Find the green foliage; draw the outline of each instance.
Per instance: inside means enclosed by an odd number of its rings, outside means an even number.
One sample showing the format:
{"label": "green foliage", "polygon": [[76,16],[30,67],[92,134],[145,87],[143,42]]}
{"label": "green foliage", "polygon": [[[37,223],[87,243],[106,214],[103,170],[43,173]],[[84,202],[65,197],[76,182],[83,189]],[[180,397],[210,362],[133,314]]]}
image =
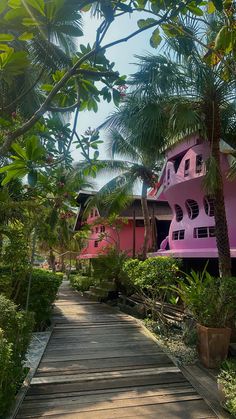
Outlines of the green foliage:
{"label": "green foliage", "polygon": [[11,298],[13,291],[13,284],[12,277],[10,271],[8,267],[2,267],[1,265],[0,270],[0,295],[3,294],[8,298]]}
{"label": "green foliage", "polygon": [[222,385],[226,400],[225,403],[225,407],[233,417],[236,417],[236,361],[234,360],[228,360],[223,363],[219,376],[218,374],[218,379],[221,384]]}
{"label": "green foliage", "polygon": [[25,354],[30,340],[34,324],[33,314],[22,311],[18,311],[18,307],[4,296],[0,294],[0,384],[1,382],[0,391],[0,412],[4,414],[11,403],[13,399],[18,386],[20,385],[24,376],[24,371],[23,362],[25,358]]}
{"label": "green foliage", "polygon": [[12,147],[14,153],[11,157],[13,160],[13,162],[6,166],[0,168],[0,173],[5,173],[6,171],[6,176],[2,182],[2,186],[8,183],[13,179],[22,178],[28,173],[28,182],[31,187],[35,187],[37,180],[37,174],[36,167],[37,169],[37,164],[42,163],[45,157],[46,151],[42,146],[38,137],[37,136],[33,136],[28,138],[26,144],[26,149],[22,148],[19,144],[15,143]]}
{"label": "green foliage", "polygon": [[95,279],[101,282],[105,279],[107,281],[115,282],[117,290],[124,290],[126,282],[126,276],[123,269],[125,261],[128,259],[126,253],[117,251],[117,249],[113,247],[110,247],[105,254],[101,254],[96,258],[92,260],[93,271],[93,275]]}
{"label": "green foliage", "polygon": [[[56,298],[57,292],[63,278],[63,274],[59,273],[54,274],[54,273],[40,269],[34,269],[32,273],[32,280],[30,293],[29,306],[29,310],[35,313],[35,321],[36,329],[41,330],[47,326],[50,322],[50,318],[52,310],[52,305]],[[17,303],[21,305],[21,307],[25,307],[27,294],[28,282],[28,276],[27,276],[22,287],[17,299]]]}
{"label": "green foliage", "polygon": [[[56,295],[63,278],[63,274],[59,273],[54,274],[54,273],[40,269],[34,269],[32,273],[32,280],[30,293],[29,308],[30,311],[34,312],[35,316],[35,326],[36,330],[41,330],[49,324],[50,320],[52,305],[56,298]],[[27,273],[17,282],[18,275],[20,275],[20,271],[17,271],[12,274],[8,266],[2,266],[0,269],[0,292],[9,298],[15,297],[15,302],[23,309],[25,309],[28,286],[29,276],[29,272]],[[14,291],[18,288],[17,293]]]}
{"label": "green foliage", "polygon": [[74,288],[78,291],[84,292],[85,291],[89,290],[90,286],[95,285],[95,279],[92,277],[81,275],[70,275],[70,282],[73,288]]}
{"label": "green foliage", "polygon": [[192,270],[191,274],[187,275],[185,279],[178,282],[178,287],[172,287],[179,295],[197,322],[207,327],[225,327],[231,319],[235,319],[236,315],[236,278],[216,278],[210,275],[205,269],[201,274]]}
{"label": "green foliage", "polygon": [[14,367],[12,360],[12,344],[7,341],[3,336],[3,332],[0,328],[0,388],[0,406],[1,416],[6,412],[12,401],[14,397],[16,390],[17,386],[17,382],[15,380],[13,375]]}
{"label": "green foliage", "polygon": [[124,269],[128,277],[131,282],[138,290],[146,295],[156,299],[169,301],[171,298],[171,293],[166,289],[170,286],[175,284],[179,276],[180,271],[179,270],[181,263],[181,261],[174,259],[170,257],[152,257],[154,258],[149,258],[144,261],[140,261],[136,259],[131,259],[127,261],[124,265]]}

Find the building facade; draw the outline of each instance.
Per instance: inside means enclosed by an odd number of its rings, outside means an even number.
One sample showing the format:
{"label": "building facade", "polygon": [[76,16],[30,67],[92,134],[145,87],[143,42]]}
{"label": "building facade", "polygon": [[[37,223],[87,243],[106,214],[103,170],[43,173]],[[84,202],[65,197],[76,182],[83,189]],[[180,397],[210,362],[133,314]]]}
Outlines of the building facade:
{"label": "building facade", "polygon": [[[126,209],[122,211],[118,219],[112,224],[107,222],[106,215],[98,208],[93,208],[85,218],[84,212],[88,199],[91,193],[79,193],[77,201],[80,208],[78,214],[75,230],[80,230],[86,224],[90,226],[90,234],[85,247],[78,258],[83,259],[90,259],[96,257],[100,254],[106,252],[109,247],[116,245],[121,251],[125,251],[130,256],[136,256],[142,252],[144,237],[144,223],[141,206],[141,198],[136,196],[131,204]],[[148,197],[148,205],[150,217],[150,222],[152,223],[154,238],[154,247],[158,248],[168,232],[170,223],[172,218],[171,210],[167,202],[158,200],[152,197]]]}
{"label": "building facade", "polygon": [[[152,195],[157,199],[161,196],[167,200],[171,208],[173,216],[168,235],[161,244],[159,250],[154,254],[159,255],[171,255],[182,258],[218,258],[215,234],[214,202],[211,196],[209,196],[205,190],[203,182],[206,171],[206,162],[210,156],[210,145],[202,140],[197,136],[190,138],[175,146],[167,152],[166,161],[158,187],[152,191]],[[227,176],[229,171],[229,149],[226,144],[222,143],[221,148],[221,167],[223,175],[225,204],[228,227],[231,252],[231,257],[236,257],[236,225],[235,221],[236,205],[236,180],[230,181]]]}

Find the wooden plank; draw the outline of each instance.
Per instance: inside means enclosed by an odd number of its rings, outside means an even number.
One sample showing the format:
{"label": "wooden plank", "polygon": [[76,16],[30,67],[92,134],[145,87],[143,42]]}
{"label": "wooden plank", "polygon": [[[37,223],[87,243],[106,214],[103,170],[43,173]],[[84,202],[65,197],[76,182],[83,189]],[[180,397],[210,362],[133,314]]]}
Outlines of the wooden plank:
{"label": "wooden plank", "polygon": [[120,408],[109,408],[111,409],[89,411],[80,413],[73,412],[69,413],[64,412],[63,415],[48,415],[47,414],[35,416],[30,416],[28,417],[42,418],[46,416],[50,416],[51,419],[71,419],[91,419],[92,416],[96,419],[118,419],[130,417],[145,417],[145,415],[155,414],[158,419],[160,415],[165,419],[198,419],[215,418],[215,417],[205,403],[201,400],[191,400],[189,401],[164,403],[160,404],[151,404],[144,406],[136,406]]}
{"label": "wooden plank", "polygon": [[149,405],[157,405],[165,403],[182,402],[199,400],[202,398],[197,394],[190,394],[186,394],[163,395],[143,397],[130,398],[119,400],[112,400],[96,402],[86,403],[82,403],[75,401],[74,403],[64,404],[60,406],[48,406],[44,405],[43,407],[36,406],[24,406],[21,411],[18,417],[23,419],[27,417],[32,417],[44,414],[48,416],[55,414],[62,414],[72,412],[76,413],[87,412],[95,412],[96,416],[101,411],[108,410],[112,405],[112,409],[116,409],[128,407],[135,407],[139,406],[141,407]]}
{"label": "wooden plank", "polygon": [[131,390],[123,389],[123,392],[119,389],[115,391],[108,393],[107,391],[104,393],[94,393],[94,392],[85,394],[82,392],[73,396],[69,395],[66,397],[59,397],[51,399],[44,399],[26,400],[24,403],[24,408],[29,408],[33,406],[34,410],[39,407],[52,406],[59,406],[63,405],[79,403],[80,405],[84,403],[92,403],[104,401],[108,401],[132,399],[139,397],[162,396],[166,395],[181,394],[197,394],[195,390],[189,385],[173,388],[169,386],[167,387],[162,386],[162,387],[155,386],[153,387],[143,387],[143,391],[140,386],[136,391],[134,387]]}
{"label": "wooden plank", "polygon": [[102,364],[98,364],[97,360],[86,360],[86,362],[77,361],[45,362],[46,361],[41,362],[38,369],[36,374],[47,373],[47,372],[52,373],[55,371],[65,371],[72,372],[77,370],[83,371],[85,370],[90,371],[101,370],[106,371],[107,369],[126,368],[143,368],[149,365],[153,366],[163,365],[161,366],[169,365],[173,365],[170,359],[164,354],[157,354],[159,355],[147,357],[139,356],[133,358],[132,356],[128,357],[116,358],[110,358],[103,360]]}
{"label": "wooden plank", "polygon": [[174,373],[180,371],[178,367],[168,366],[169,367],[150,368],[133,370],[116,371],[114,370],[110,372],[106,372],[88,373],[84,374],[82,373],[78,374],[74,374],[71,376],[66,377],[61,375],[50,377],[36,377],[32,379],[32,384],[35,385],[57,383],[77,382],[84,381],[91,381],[105,379],[116,379],[120,378],[131,377],[135,379],[136,377],[147,376],[166,373]]}
{"label": "wooden plank", "polygon": [[78,397],[85,396],[96,397],[97,395],[101,395],[105,394],[109,399],[115,397],[120,394],[123,396],[124,392],[128,394],[132,392],[139,394],[147,393],[153,390],[165,392],[169,389],[172,391],[174,389],[184,389],[188,388],[192,388],[190,384],[186,381],[182,381],[184,382],[166,383],[151,385],[143,385],[128,387],[123,387],[100,389],[91,390],[87,389],[84,389],[80,391],[75,391],[68,393],[63,393],[65,392],[55,394],[47,393],[43,395],[38,395],[36,396],[27,394],[25,400],[34,403],[41,401],[47,402],[47,400],[54,400],[57,398],[65,401],[68,397]]}
{"label": "wooden plank", "polygon": [[221,405],[218,398],[218,390],[216,381],[210,378],[211,377],[202,370],[202,369],[195,365],[187,366],[181,368],[182,371],[187,378],[194,387],[202,397],[204,397],[209,405],[216,414],[219,419],[228,419],[232,416],[226,412]]}
{"label": "wooden plank", "polygon": [[72,391],[80,391],[84,389],[88,390],[116,388],[123,387],[131,387],[135,384],[136,385],[145,385],[171,383],[187,382],[181,373],[168,373],[158,374],[160,375],[155,374],[148,376],[138,376],[134,378],[132,377],[127,377],[116,379],[110,379],[91,381],[82,382],[53,384],[49,384],[35,385],[30,387],[28,393],[29,395],[38,394],[46,394],[50,392],[53,394],[60,393],[68,393]]}
{"label": "wooden plank", "polygon": [[[85,344],[79,342],[79,343],[69,345],[57,344],[51,345],[47,348],[46,352],[47,354],[60,352],[63,351],[82,353],[96,350],[99,355],[100,351],[107,350],[107,343],[105,342],[99,344],[94,340]],[[136,349],[135,352],[142,348],[156,349],[156,345],[152,342],[148,342],[144,339],[141,339],[141,341],[117,342],[118,341],[113,342],[113,341],[109,342],[109,348],[113,350],[116,349],[118,350],[123,349]]]}

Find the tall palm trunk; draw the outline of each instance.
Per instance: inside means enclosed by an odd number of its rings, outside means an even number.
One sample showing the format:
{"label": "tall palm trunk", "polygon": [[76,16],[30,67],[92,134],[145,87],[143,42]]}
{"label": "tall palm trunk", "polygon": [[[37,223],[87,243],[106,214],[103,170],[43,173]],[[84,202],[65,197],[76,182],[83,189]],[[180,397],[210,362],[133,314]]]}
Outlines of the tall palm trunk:
{"label": "tall palm trunk", "polygon": [[145,259],[147,256],[148,249],[149,247],[151,236],[151,230],[149,213],[148,206],[147,197],[147,193],[148,187],[146,183],[144,182],[143,181],[142,188],[141,203],[143,216],[144,218],[144,233],[143,252],[143,258]]}
{"label": "tall palm trunk", "polygon": [[220,276],[225,277],[231,276],[231,262],[229,238],[225,206],[224,193],[223,181],[220,162],[220,142],[221,134],[220,111],[218,103],[216,101],[212,101],[212,103],[208,105],[207,120],[207,129],[208,139],[211,144],[212,156],[214,159],[217,167],[216,182],[216,186],[214,192],[214,201],[215,223],[215,231],[219,262],[219,270]]}

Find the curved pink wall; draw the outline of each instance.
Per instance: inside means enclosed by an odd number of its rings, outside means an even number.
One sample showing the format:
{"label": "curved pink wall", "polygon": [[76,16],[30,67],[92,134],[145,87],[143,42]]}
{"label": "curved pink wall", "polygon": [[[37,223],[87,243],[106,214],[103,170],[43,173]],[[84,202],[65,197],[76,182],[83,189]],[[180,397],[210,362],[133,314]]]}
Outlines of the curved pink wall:
{"label": "curved pink wall", "polygon": [[[186,256],[191,257],[198,256],[205,257],[217,256],[216,241],[215,237],[197,238],[194,237],[194,228],[203,227],[214,227],[215,223],[214,216],[206,215],[203,198],[208,194],[205,192],[202,184],[205,172],[205,167],[204,163],[201,173],[196,173],[196,156],[201,154],[205,162],[210,154],[210,149],[207,143],[198,144],[195,138],[187,142],[183,143],[168,153],[168,160],[163,178],[164,190],[164,194],[173,212],[173,219],[171,223],[169,234],[169,243],[170,249],[168,253],[175,253],[182,257]],[[231,252],[236,254],[236,225],[235,221],[236,205],[236,195],[235,191],[236,185],[236,180],[232,181],[227,181],[227,174],[229,167],[227,155],[221,154],[221,166],[224,178],[224,188],[225,202]],[[190,219],[186,207],[186,199],[191,199],[197,201],[199,208],[199,214],[195,219]],[[176,203],[183,209],[183,219],[180,221],[176,221],[175,208]],[[185,230],[184,240],[173,240],[172,235],[173,231],[178,231]],[[174,166],[173,160],[181,154],[182,158],[176,173]],[[189,173],[184,177],[185,160],[190,159]],[[160,251],[163,254],[167,252]],[[184,147],[186,151],[184,154]]]}

